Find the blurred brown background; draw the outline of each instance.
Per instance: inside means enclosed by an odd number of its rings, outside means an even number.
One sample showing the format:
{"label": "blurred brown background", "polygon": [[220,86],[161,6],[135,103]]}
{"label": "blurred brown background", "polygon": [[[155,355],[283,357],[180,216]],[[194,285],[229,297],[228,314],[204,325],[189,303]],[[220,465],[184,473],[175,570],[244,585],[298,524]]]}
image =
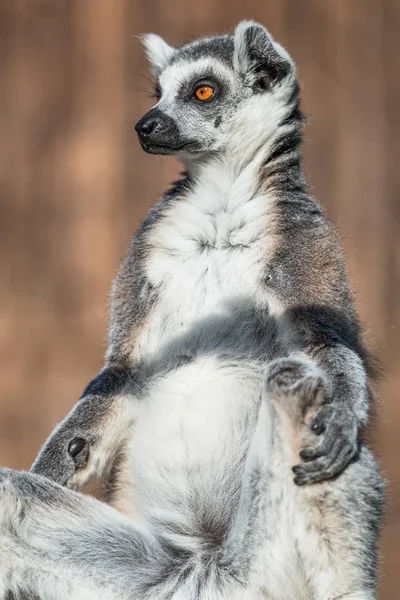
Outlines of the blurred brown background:
{"label": "blurred brown background", "polygon": [[155,0],[0,0],[0,356],[0,464],[19,469],[28,468],[45,437],[81,394],[83,387],[101,366],[106,337],[107,292],[130,235],[151,204],[177,172],[178,166],[173,160],[146,156],[140,149],[131,127],[150,105],[146,66],[136,34],[153,30],[176,44],[199,35],[229,30],[242,18],[260,19],[289,50],[297,61],[303,86],[304,109],[310,117],[305,148],[307,168],[316,194],[342,232],[351,277],[361,315],[368,325],[369,336],[384,363],[386,374],[380,393],[379,420],[374,433],[378,454],[390,483],[388,521],[384,538],[381,599],[394,600],[400,597],[400,405],[400,168],[398,164],[400,145],[400,2],[395,0],[203,0],[199,2]]}

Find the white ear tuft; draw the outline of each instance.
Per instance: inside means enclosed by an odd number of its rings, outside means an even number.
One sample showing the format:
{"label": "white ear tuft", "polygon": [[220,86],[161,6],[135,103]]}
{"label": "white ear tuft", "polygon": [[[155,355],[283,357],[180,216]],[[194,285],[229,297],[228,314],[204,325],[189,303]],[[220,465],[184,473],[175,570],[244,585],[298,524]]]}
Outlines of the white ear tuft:
{"label": "white ear tuft", "polygon": [[166,66],[176,50],[168,44],[158,35],[150,33],[142,36],[141,39],[145,49],[146,54],[151,64],[155,74],[159,74]]}
{"label": "white ear tuft", "polygon": [[289,55],[283,47],[276,43],[271,35],[265,27],[253,21],[242,21],[236,28],[234,36],[234,66],[237,71],[250,76],[260,73],[264,70],[277,79],[286,76],[291,72],[295,72],[294,64]]}
{"label": "white ear tuft", "polygon": [[254,28],[254,30],[261,27],[259,24],[252,20],[242,20],[237,26],[234,33],[234,65],[236,69],[241,70],[241,67],[248,67],[248,49],[249,43],[247,34]]}

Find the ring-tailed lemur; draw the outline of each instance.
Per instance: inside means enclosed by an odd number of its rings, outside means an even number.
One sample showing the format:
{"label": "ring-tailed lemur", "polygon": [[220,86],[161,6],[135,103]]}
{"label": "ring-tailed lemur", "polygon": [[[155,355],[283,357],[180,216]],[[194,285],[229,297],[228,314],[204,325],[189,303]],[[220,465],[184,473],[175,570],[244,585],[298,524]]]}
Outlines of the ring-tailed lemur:
{"label": "ring-tailed lemur", "polygon": [[[62,599],[143,600],[258,600],[370,600],[376,597],[376,546],[382,505],[382,483],[373,458],[358,436],[368,416],[367,362],[335,232],[319,205],[308,195],[300,166],[301,115],[295,67],[287,52],[258,24],[244,21],[232,34],[202,39],[175,49],[153,34],[144,39],[157,81],[157,104],[135,125],[143,148],[153,154],[177,154],[187,172],[151,211],[135,236],[113,288],[109,350],[106,365],[88,387],[70,415],[55,429],[28,474],[2,470],[0,476],[0,599],[11,591],[46,600]],[[87,480],[106,474],[110,506],[76,492]]]}

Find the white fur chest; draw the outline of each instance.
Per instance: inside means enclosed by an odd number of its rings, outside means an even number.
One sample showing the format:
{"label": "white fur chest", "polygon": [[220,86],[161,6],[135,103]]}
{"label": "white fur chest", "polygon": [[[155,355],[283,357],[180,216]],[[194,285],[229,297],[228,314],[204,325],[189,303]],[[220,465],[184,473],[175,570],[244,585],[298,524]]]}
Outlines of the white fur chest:
{"label": "white fur chest", "polygon": [[222,170],[211,168],[188,196],[176,202],[156,226],[150,237],[151,250],[147,264],[147,271],[150,281],[160,289],[160,299],[152,313],[149,325],[144,331],[140,343],[141,350],[144,354],[151,353],[172,337],[188,332],[192,326],[207,317],[227,314],[233,303],[250,298],[254,301],[266,294],[260,281],[265,271],[268,248],[272,240],[268,237],[268,222],[272,201],[265,196],[255,194],[253,176],[245,172],[234,180]]}

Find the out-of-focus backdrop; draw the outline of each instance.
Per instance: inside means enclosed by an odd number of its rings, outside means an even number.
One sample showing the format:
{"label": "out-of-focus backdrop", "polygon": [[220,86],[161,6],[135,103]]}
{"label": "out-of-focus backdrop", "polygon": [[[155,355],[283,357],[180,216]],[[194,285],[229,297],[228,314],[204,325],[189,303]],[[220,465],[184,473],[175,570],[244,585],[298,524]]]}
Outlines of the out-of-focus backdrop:
{"label": "out-of-focus backdrop", "polygon": [[99,370],[106,345],[107,292],[131,233],[180,167],[173,160],[146,156],[140,149],[131,127],[150,105],[147,68],[137,34],[154,30],[176,45],[199,35],[231,30],[241,18],[259,19],[296,58],[303,87],[304,109],[310,116],[305,147],[307,169],[317,198],[325,206],[342,233],[353,287],[356,293],[359,310],[386,370],[380,393],[374,437],[381,463],[391,484],[388,496],[388,520],[384,537],[381,600],[396,600],[400,593],[400,219],[400,2],[396,0],[200,0],[0,0],[0,464],[19,469],[28,468],[45,437],[76,401],[88,380]]}

